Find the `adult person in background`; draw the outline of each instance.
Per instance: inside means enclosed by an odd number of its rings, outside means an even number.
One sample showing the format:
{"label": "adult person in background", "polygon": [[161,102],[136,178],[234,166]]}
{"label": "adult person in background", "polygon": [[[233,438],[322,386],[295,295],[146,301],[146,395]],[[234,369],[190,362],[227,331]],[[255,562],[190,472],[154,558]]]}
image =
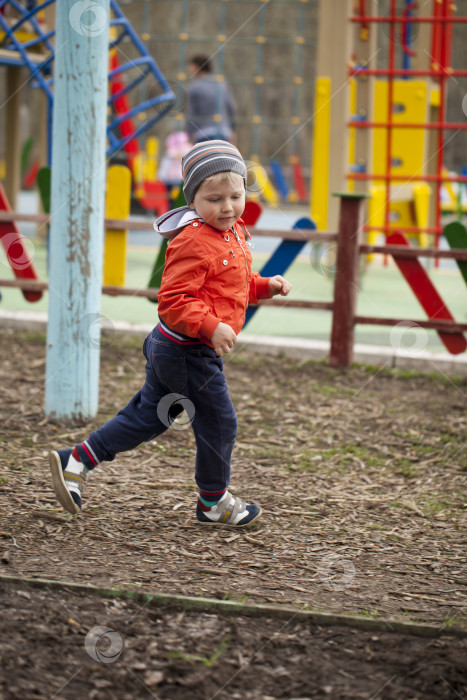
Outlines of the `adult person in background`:
{"label": "adult person in background", "polygon": [[235,142],[235,103],[229,89],[224,81],[219,82],[213,74],[210,59],[204,55],[195,55],[190,60],[188,64],[189,73],[192,81],[187,90],[186,121],[186,129],[193,143],[216,139]]}

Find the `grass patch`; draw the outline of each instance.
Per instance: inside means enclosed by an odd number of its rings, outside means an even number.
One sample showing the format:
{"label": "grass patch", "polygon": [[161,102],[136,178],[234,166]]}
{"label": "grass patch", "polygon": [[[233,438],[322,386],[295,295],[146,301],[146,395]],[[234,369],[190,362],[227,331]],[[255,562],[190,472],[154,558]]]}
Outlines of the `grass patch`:
{"label": "grass patch", "polygon": [[419,473],[418,468],[414,467],[411,461],[403,459],[398,462],[396,467],[395,472],[408,479],[413,479],[417,477]]}
{"label": "grass patch", "polygon": [[251,599],[251,596],[247,594],[240,594],[240,595],[233,593],[229,588],[227,592],[223,597],[222,600],[230,601],[238,603],[245,604]]}
{"label": "grass patch", "polygon": [[188,654],[179,650],[175,650],[167,655],[170,658],[178,658],[193,663],[201,663],[204,667],[209,667],[213,666],[228,647],[230,643],[230,636],[226,635],[221,641],[219,645],[212,655],[209,656],[205,655]]}
{"label": "grass patch", "polygon": [[445,501],[435,495],[425,496],[427,497],[422,498],[422,507],[424,514],[428,517],[435,517],[444,511],[449,514],[453,513],[453,508],[452,504]]}

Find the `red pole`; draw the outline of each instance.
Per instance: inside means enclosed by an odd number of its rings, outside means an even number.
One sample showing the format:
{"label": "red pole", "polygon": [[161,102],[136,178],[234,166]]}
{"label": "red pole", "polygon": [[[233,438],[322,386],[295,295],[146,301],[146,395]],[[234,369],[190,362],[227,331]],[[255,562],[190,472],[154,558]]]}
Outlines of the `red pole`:
{"label": "red pole", "polygon": [[362,202],[368,195],[360,194],[339,194],[341,199],[340,208],[340,217],[337,248],[336,271],[334,287],[333,314],[329,363],[331,367],[351,367],[353,360],[354,322],[359,284],[359,256],[360,234],[362,227]]}
{"label": "red pole", "polygon": [[441,54],[441,44],[440,46],[442,24],[437,20],[442,14],[443,9],[440,3],[436,0],[433,1],[433,15],[432,38],[431,58],[432,60],[431,66],[432,72],[438,71],[438,66],[441,62],[440,58]]}

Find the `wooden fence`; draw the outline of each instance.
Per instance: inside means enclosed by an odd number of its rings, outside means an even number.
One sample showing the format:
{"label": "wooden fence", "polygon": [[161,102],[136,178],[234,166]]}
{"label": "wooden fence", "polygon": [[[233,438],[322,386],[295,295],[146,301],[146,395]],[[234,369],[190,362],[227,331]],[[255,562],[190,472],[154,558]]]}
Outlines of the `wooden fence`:
{"label": "wooden fence", "polygon": [[[456,249],[448,251],[414,248],[398,245],[386,245],[376,246],[361,244],[363,203],[364,195],[352,194],[341,194],[339,229],[337,233],[305,230],[281,231],[250,228],[252,236],[276,237],[286,240],[318,242],[334,242],[337,246],[336,268],[333,301],[329,302],[291,299],[262,300],[259,305],[281,307],[325,310],[332,312],[332,325],[329,360],[332,367],[351,367],[353,360],[354,329],[357,324],[383,325],[392,326],[402,323],[427,329],[433,329],[450,335],[467,332],[467,324],[438,319],[424,320],[362,316],[356,314],[360,269],[359,258],[361,254],[379,253],[405,259],[432,258],[444,258],[467,262],[467,250]],[[143,289],[103,286],[102,293],[114,296],[136,296],[156,300],[158,290],[153,288]],[[105,227],[116,230],[128,229],[143,231],[153,231],[152,222],[135,219],[118,220],[105,219]],[[0,211],[0,222],[30,222],[47,224],[51,218],[45,214],[24,214],[17,212]],[[39,281],[0,279],[0,287],[13,287],[28,291],[42,291],[48,289],[48,283]]]}

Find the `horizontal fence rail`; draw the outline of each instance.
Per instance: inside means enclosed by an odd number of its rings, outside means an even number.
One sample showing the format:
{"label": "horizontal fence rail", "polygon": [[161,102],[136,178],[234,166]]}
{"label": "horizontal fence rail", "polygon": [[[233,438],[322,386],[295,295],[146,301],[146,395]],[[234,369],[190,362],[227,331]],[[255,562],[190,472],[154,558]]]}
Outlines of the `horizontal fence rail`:
{"label": "horizontal fence rail", "polygon": [[357,315],[353,318],[356,325],[360,324],[365,325],[374,325],[395,326],[405,322],[411,323],[415,326],[440,331],[444,333],[456,334],[460,333],[467,332],[467,323],[459,323],[442,319],[424,320],[418,320],[398,319],[382,317],[361,316]]}
{"label": "horizontal fence rail", "polygon": [[[293,230],[261,229],[252,227],[248,229],[252,236],[271,237],[275,237],[287,240],[307,241],[337,241],[338,234],[331,232],[321,232],[297,229]],[[135,231],[144,231],[153,232],[158,236],[155,232],[151,221],[139,219],[140,218],[116,219],[106,218],[104,222],[105,228],[115,230],[124,230],[129,229]],[[23,222],[45,224],[49,224],[52,217],[47,214],[27,214],[16,212],[0,211],[0,222]]]}
{"label": "horizontal fence rail", "polygon": [[[314,309],[333,311],[333,302],[310,301],[306,300],[283,299],[277,300],[269,299],[259,300],[258,305],[263,306],[287,307]],[[157,300],[158,288],[131,288],[115,286],[106,286],[105,284],[102,288],[102,293],[111,296],[131,296],[147,298],[153,300]],[[50,288],[48,282],[23,280],[0,279],[0,287],[11,288],[17,288],[26,291],[46,291]]]}
{"label": "horizontal fence rail", "polygon": [[409,248],[406,246],[390,245],[376,246],[363,244],[359,246],[359,254],[364,254],[379,253],[387,255],[392,255],[401,258],[413,259],[422,257],[431,258],[453,259],[459,261],[467,261],[467,251],[462,249],[440,250],[421,248]]}
{"label": "horizontal fence rail", "polygon": [[[273,237],[291,241],[306,241],[318,243],[334,243],[337,248],[337,254],[333,301],[317,301],[282,298],[260,300],[258,306],[281,308],[296,308],[331,311],[333,315],[329,363],[333,366],[350,367],[353,361],[354,327],[360,324],[388,326],[407,324],[448,334],[458,334],[467,332],[467,324],[435,318],[419,320],[365,316],[356,314],[356,297],[359,284],[359,259],[361,255],[375,254],[390,255],[400,259],[436,258],[450,259],[460,262],[467,262],[467,251],[462,249],[440,250],[429,248],[415,248],[399,245],[368,245],[359,243],[359,236],[365,230],[361,218],[363,196],[343,194],[341,198],[341,207],[339,229],[338,233],[307,230],[281,230],[250,228],[251,235],[259,237]],[[141,297],[157,301],[158,288],[128,288],[116,286],[102,286],[102,293],[112,296],[128,296]],[[125,220],[105,219],[105,228],[116,230],[154,231],[152,221],[130,218]],[[19,288],[25,292],[44,291],[49,289],[48,282],[23,279],[0,279],[0,287]],[[51,217],[45,214],[25,214],[18,212],[0,211],[0,221],[25,222],[48,224]]]}
{"label": "horizontal fence rail", "polygon": [[[462,261],[467,261],[467,251],[462,249],[441,250],[426,248],[407,248],[406,246],[386,245],[379,246],[375,245],[359,244],[359,254],[369,254],[374,253],[394,255],[403,258],[416,258],[421,257],[451,259]],[[338,233],[323,231],[302,230],[298,229],[294,230],[264,229],[249,227],[250,234],[254,237],[273,237],[285,240],[298,241],[306,240],[312,242],[338,242]],[[154,231],[152,222],[135,218],[130,218],[125,220],[117,219],[105,219],[105,228],[116,230]],[[0,222],[23,222],[48,224],[51,218],[49,214],[25,214],[17,212],[0,211]],[[414,232],[432,230],[426,228],[414,227]],[[373,230],[375,226],[364,226],[363,228]],[[410,233],[412,229],[403,228]],[[389,230],[394,231],[394,225]]]}
{"label": "horizontal fence rail", "polygon": [[[287,299],[276,300],[272,299],[265,299],[258,302],[258,306],[265,306],[299,308],[318,310],[333,311],[334,307],[334,302]],[[132,296],[150,299],[156,301],[159,289],[155,288],[130,288],[114,286],[102,286],[102,293],[111,296]],[[440,330],[449,333],[467,332],[467,323],[455,323],[439,319],[441,320],[423,320],[411,321],[419,326],[428,329]],[[20,289],[26,291],[46,291],[50,288],[48,282],[22,280],[0,279],[0,287]],[[382,325],[393,326],[405,320],[399,319],[380,317],[357,316],[354,317],[355,324]]]}

